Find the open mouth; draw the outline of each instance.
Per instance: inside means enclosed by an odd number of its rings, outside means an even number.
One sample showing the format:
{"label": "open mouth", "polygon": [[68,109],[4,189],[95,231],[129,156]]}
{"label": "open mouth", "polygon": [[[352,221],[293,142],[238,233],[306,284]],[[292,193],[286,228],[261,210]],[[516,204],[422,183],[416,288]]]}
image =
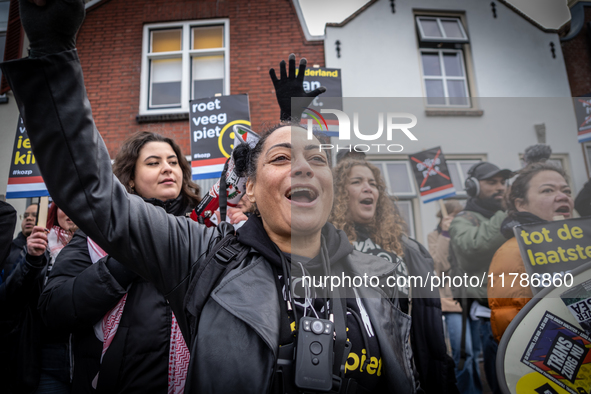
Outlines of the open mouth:
{"label": "open mouth", "polygon": [[289,200],[300,203],[308,203],[312,202],[318,198],[318,192],[311,188],[307,187],[293,187],[287,191],[286,196]]}
{"label": "open mouth", "polygon": [[373,205],[374,201],[374,199],[372,198],[366,198],[362,200],[361,199],[360,204],[364,205],[369,206]]}
{"label": "open mouth", "polygon": [[570,214],[571,209],[567,206],[562,206],[557,209],[556,210],[555,212],[563,215],[567,215]]}

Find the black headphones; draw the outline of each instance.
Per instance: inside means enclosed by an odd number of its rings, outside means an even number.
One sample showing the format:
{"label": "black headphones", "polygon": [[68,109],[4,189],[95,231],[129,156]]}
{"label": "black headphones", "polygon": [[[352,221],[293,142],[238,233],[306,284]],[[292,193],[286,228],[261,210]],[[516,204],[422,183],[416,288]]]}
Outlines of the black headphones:
{"label": "black headphones", "polygon": [[469,177],[465,180],[464,187],[465,185],[465,190],[469,197],[475,197],[479,195],[480,189],[479,180],[473,176],[475,171],[478,167],[486,162],[482,161],[474,165],[469,169],[467,174]]}

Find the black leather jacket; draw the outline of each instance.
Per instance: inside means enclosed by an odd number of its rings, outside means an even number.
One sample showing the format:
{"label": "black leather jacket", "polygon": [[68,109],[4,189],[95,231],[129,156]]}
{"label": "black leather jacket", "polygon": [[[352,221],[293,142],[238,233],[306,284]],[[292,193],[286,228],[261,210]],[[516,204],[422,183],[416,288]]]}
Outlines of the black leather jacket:
{"label": "black leather jacket", "polygon": [[[154,284],[170,303],[189,346],[191,354],[186,393],[269,393],[279,342],[280,307],[272,268],[262,255],[253,249],[240,265],[223,279],[213,291],[203,309],[198,326],[192,325],[191,280],[208,248],[224,235],[215,229],[208,229],[190,220],[173,216],[144,202],[141,198],[128,194],[112,173],[109,155],[93,121],[77,53],[73,50],[36,59],[25,59],[5,63],[1,66],[12,88],[33,145],[33,150],[48,189],[55,201],[82,230],[112,256]],[[408,340],[410,319],[396,308],[382,288],[362,288],[358,289],[379,341],[383,364],[382,372],[389,392],[412,393],[415,389],[410,357],[411,352]],[[354,274],[377,276],[383,281],[394,272],[394,265],[382,259],[354,252],[339,261],[334,273],[345,271]]]}

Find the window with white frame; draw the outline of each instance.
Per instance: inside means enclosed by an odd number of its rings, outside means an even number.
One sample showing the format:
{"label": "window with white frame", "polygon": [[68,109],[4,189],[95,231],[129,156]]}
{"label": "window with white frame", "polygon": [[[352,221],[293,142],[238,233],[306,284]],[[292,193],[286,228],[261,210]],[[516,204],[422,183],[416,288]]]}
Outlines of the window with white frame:
{"label": "window with white frame", "polygon": [[456,17],[439,17],[417,16],[416,20],[421,42],[433,42],[437,43],[441,42],[462,43],[467,43],[468,39],[460,18]]}
{"label": "window with white frame", "polygon": [[468,197],[464,189],[464,185],[465,181],[468,177],[468,170],[475,164],[479,163],[482,160],[446,160],[446,161],[453,185],[456,190],[456,197]]}
{"label": "window with white frame", "polygon": [[394,202],[397,207],[400,214],[406,222],[406,230],[410,237],[415,238],[415,218],[412,199],[416,197],[416,190],[412,172],[408,161],[401,161],[372,161],[373,164],[380,169],[384,178],[386,185],[387,193],[391,196],[397,198]]}
{"label": "window with white frame", "polygon": [[229,21],[224,19],[205,21],[188,21],[177,23],[168,23],[152,24],[144,26],[142,69],[142,80],[140,96],[140,114],[155,114],[189,112],[189,100],[229,94]]}
{"label": "window with white frame", "polygon": [[586,160],[587,167],[588,173],[591,173],[591,143],[587,142],[582,145],[584,145],[584,149]]}
{"label": "window with white frame", "polygon": [[416,16],[416,22],[419,39],[420,53],[420,59],[424,90],[428,106],[447,107],[470,107],[471,103],[468,77],[465,60],[465,52],[462,44],[470,43],[460,17]]}

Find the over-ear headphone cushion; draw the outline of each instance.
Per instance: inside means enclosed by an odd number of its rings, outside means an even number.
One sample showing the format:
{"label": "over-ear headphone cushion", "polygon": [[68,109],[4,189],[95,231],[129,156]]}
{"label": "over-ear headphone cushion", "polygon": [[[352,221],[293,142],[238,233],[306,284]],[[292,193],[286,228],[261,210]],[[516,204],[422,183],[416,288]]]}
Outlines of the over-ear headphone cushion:
{"label": "over-ear headphone cushion", "polygon": [[477,179],[473,177],[470,177],[465,180],[465,189],[468,196],[473,197],[477,196],[477,195],[479,191],[479,184]]}

